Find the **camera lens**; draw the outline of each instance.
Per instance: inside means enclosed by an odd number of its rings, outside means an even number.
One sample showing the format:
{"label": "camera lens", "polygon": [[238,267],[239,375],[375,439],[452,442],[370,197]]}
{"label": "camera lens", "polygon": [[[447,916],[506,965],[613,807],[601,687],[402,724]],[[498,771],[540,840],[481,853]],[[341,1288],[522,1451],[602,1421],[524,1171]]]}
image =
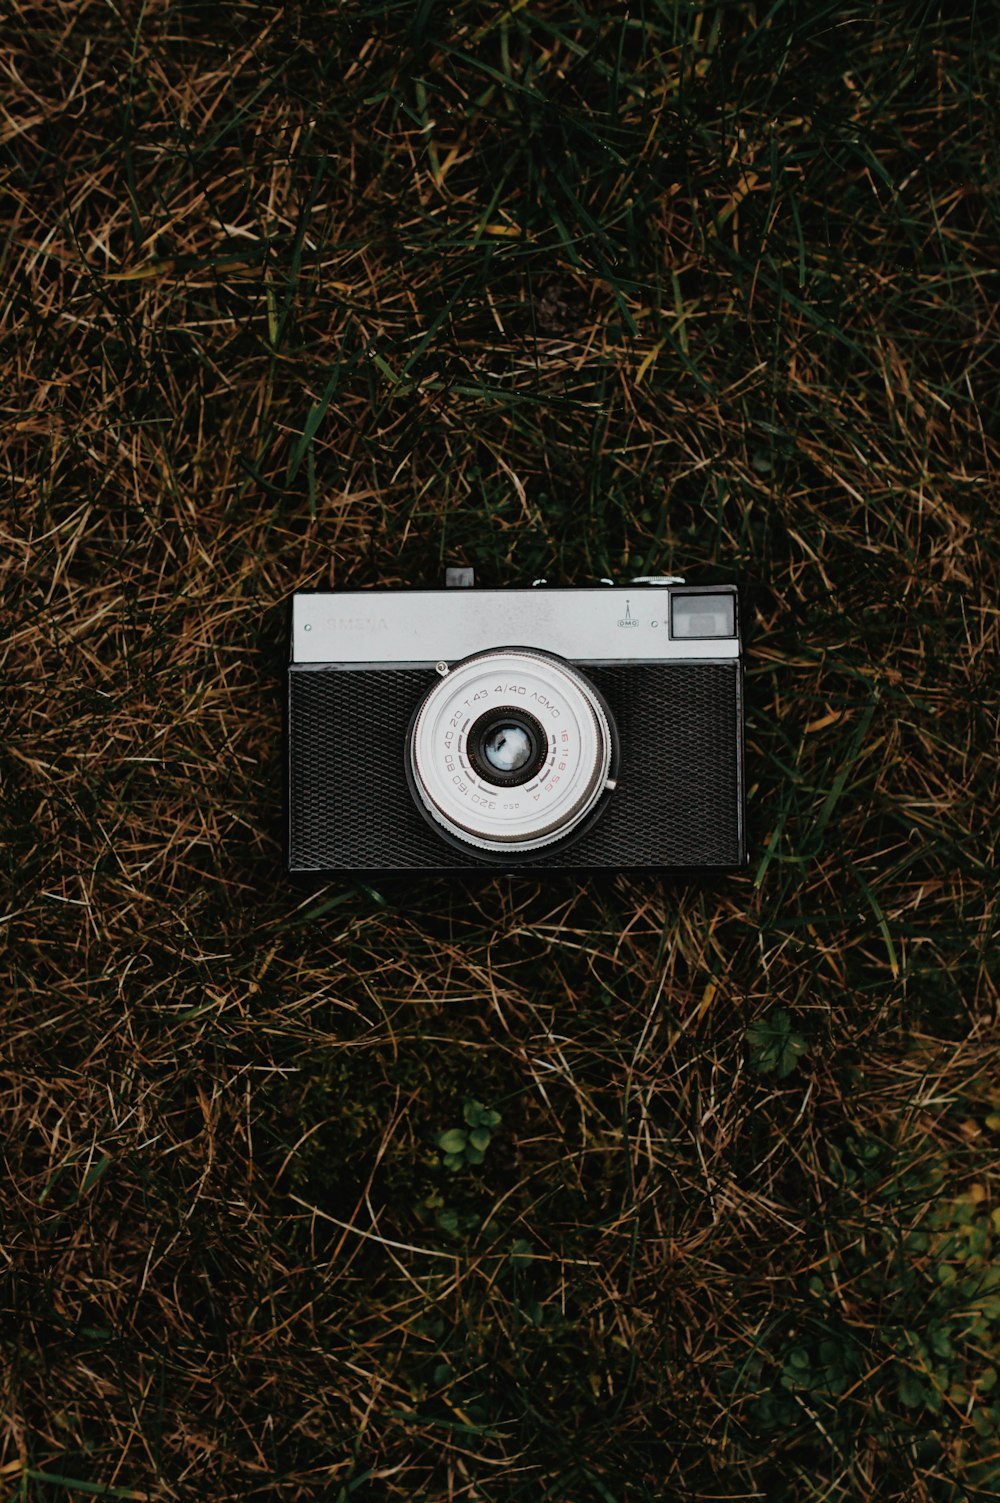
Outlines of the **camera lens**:
{"label": "camera lens", "polygon": [[474,655],[453,666],[434,684],[414,713],[406,757],[411,790],[424,814],[447,835],[490,852],[530,852],[583,831],[617,779],[617,737],[607,705],[589,680],[573,664],[536,649],[511,647]]}
{"label": "camera lens", "polygon": [[467,748],[471,766],[486,782],[505,788],[520,786],[530,781],[542,769],[549,744],[548,737],[540,722],[534,715],[510,706],[502,706],[482,714],[470,728],[467,738]]}
{"label": "camera lens", "polygon": [[484,738],[482,745],[484,756],[494,770],[506,776],[517,772],[530,760],[533,747],[530,735],[523,727],[513,724],[501,724]]}

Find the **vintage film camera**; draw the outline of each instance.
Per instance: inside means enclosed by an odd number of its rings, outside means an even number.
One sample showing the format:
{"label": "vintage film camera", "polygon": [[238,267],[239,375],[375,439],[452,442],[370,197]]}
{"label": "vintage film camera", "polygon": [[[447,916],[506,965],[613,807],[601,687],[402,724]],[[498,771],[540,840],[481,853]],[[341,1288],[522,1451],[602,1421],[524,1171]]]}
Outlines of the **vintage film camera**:
{"label": "vintage film camera", "polygon": [[[396,589],[297,593],[292,600],[287,710],[287,861],[293,874],[435,873],[509,870],[734,869],[745,863],[743,678],[737,592],[733,586],[694,587],[670,576],[578,587]],[[470,585],[471,570],[448,570],[449,584]]]}

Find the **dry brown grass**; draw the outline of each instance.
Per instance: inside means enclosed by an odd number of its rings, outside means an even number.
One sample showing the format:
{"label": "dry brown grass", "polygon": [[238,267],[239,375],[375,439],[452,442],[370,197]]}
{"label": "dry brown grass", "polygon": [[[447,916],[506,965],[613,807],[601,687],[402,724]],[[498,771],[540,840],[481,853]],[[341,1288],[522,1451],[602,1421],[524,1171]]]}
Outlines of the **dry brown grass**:
{"label": "dry brown grass", "polygon": [[[1,1476],[11,1498],[564,1500],[583,1503],[722,1498],[948,1503],[1000,1497],[997,1274],[996,895],[997,57],[990,19],[898,5],[714,9],[343,7],[38,2],[4,21],[3,665],[10,715],[3,756],[9,893],[4,919]],[[752,868],[725,883],[642,879],[292,889],[280,867],[280,702],[285,600],[304,585],[438,582],[444,561],[473,562],[483,583],[673,568],[744,585],[749,648]],[[435,1145],[471,1097],[502,1113],[482,1171],[445,1172]],[[786,1077],[767,1072],[750,1025],[796,1030],[809,1049]]]}

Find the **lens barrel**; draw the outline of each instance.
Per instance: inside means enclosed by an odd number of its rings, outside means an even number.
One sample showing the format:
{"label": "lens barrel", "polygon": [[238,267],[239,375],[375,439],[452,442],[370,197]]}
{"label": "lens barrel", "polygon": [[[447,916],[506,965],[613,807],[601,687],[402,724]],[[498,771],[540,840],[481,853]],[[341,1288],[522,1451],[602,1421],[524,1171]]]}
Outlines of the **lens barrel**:
{"label": "lens barrel", "polygon": [[618,742],[610,712],[599,693],[580,671],[556,656],[528,648],[506,648],[475,655],[453,666],[435,683],[414,714],[407,750],[409,781],[421,811],[445,834],[489,852],[525,852],[566,839],[588,822],[616,779]]}

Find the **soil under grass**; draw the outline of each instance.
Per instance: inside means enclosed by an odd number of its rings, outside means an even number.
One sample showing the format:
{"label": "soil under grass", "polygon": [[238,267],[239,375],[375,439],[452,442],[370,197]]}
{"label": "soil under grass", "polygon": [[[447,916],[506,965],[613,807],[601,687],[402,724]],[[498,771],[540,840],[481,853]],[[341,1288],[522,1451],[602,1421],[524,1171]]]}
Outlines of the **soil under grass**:
{"label": "soil under grass", "polygon": [[[608,1503],[757,1498],[793,1503],[970,1503],[1000,1497],[1000,1084],[996,1074],[997,580],[998,16],[995,6],[951,4],[344,5],[24,0],[0,22],[3,99],[2,379],[5,945],[0,1100],[0,1498]],[[665,571],[741,584],[748,651],[751,867],[727,880],[518,878],[294,887],[282,873],[280,715],[286,600],[301,586],[440,583],[446,563],[472,563],[481,584],[571,583]],[[481,1164],[460,1147],[473,1129],[489,1134]]]}

